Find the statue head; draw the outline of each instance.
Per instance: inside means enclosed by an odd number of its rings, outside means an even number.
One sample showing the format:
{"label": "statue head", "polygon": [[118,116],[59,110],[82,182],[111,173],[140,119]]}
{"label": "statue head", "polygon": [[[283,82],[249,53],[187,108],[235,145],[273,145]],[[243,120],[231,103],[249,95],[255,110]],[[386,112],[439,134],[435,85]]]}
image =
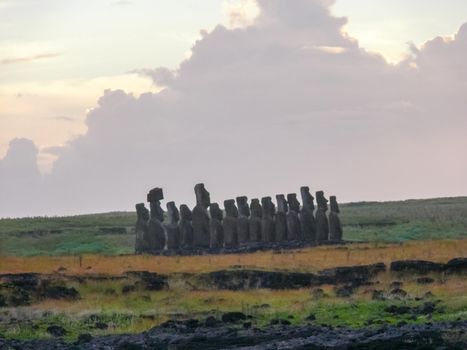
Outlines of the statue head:
{"label": "statue head", "polygon": [[330,196],[330,206],[331,212],[337,213],[341,213],[340,212],[338,204],[336,197],[337,196]]}
{"label": "statue head", "polygon": [[138,220],[144,221],[148,221],[150,216],[149,214],[149,210],[145,207],[144,203],[139,203],[134,207],[136,207],[136,211]]}
{"label": "statue head", "polygon": [[149,202],[153,202],[160,201],[164,199],[163,192],[162,188],[160,188],[156,187],[156,188],[151,189],[147,195],[147,201]]}
{"label": "statue head", "polygon": [[229,200],[225,200],[224,203],[224,207],[226,212],[226,216],[229,217],[238,217],[238,210],[235,204],[235,200],[231,199]]}
{"label": "statue head", "polygon": [[261,200],[262,207],[263,211],[263,217],[268,216],[274,216],[275,214],[276,209],[274,204],[272,201],[271,197],[267,196],[269,197],[263,197]]}
{"label": "statue head", "polygon": [[221,221],[223,220],[223,212],[220,208],[218,204],[219,203],[211,203],[210,207],[209,208],[210,214],[212,219],[215,219]]}
{"label": "statue head", "polygon": [[180,207],[180,216],[183,221],[192,221],[192,213],[188,206],[184,204],[183,203]]}
{"label": "statue head", "polygon": [[175,224],[179,222],[180,216],[178,209],[175,204],[175,202],[168,202],[167,205],[167,215],[170,223]]}
{"label": "statue head", "polygon": [[256,198],[251,200],[251,216],[254,217],[261,218],[262,216],[262,207],[260,203],[259,199]]}
{"label": "statue head", "polygon": [[298,200],[297,201],[297,196],[295,193],[291,193],[287,195],[287,200],[289,204],[289,207],[291,211],[300,212],[300,204]]}
{"label": "statue head", "polygon": [[250,208],[248,204],[248,198],[245,196],[241,196],[236,198],[236,202],[238,207],[239,213],[240,216],[249,217],[250,215]]}
{"label": "statue head", "polygon": [[194,188],[196,197],[197,205],[200,205],[204,207],[204,208],[208,208],[210,204],[210,195],[208,191],[205,188],[204,184],[201,183],[194,186],[196,187]]}
{"label": "statue head", "polygon": [[288,204],[284,194],[279,194],[277,196],[276,194],[277,210],[278,212],[287,213],[288,211]]}
{"label": "statue head", "polygon": [[311,210],[314,210],[314,198],[311,194],[309,188],[310,187],[304,186],[300,188],[301,196],[303,204],[303,207],[307,208]]}
{"label": "statue head", "polygon": [[318,209],[321,210],[327,211],[328,207],[327,205],[328,201],[324,196],[324,192],[323,191],[319,191],[317,192],[316,193],[316,198],[318,206]]}

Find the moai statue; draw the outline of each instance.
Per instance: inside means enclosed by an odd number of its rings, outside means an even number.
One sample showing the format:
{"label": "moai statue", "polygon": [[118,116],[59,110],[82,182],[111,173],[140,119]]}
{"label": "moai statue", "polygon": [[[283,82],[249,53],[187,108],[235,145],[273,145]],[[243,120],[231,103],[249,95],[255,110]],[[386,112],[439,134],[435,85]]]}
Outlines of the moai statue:
{"label": "moai statue", "polygon": [[210,223],[210,248],[216,249],[224,247],[224,232],[222,224],[223,217],[223,213],[222,211],[217,203],[212,203],[209,209],[211,218]]}
{"label": "moai statue", "polygon": [[274,222],[275,210],[275,206],[272,201],[270,197],[264,197],[261,199],[262,209],[262,237],[264,242],[275,242],[275,227]]}
{"label": "moai statue", "polygon": [[339,208],[336,197],[331,195],[330,199],[330,203],[329,226],[329,239],[332,241],[342,241],[343,235],[342,225],[339,216],[340,211]]}
{"label": "moai statue", "polygon": [[154,188],[149,192],[147,196],[147,200],[150,204],[150,215],[151,217],[148,224],[148,232],[146,240],[148,244],[148,248],[152,251],[158,250],[162,250],[165,248],[166,240],[165,231],[164,227],[162,223],[164,219],[164,212],[160,205],[160,201],[164,198],[163,194],[163,190],[160,188]]}
{"label": "moai statue", "polygon": [[181,244],[183,248],[193,248],[193,234],[192,217],[192,213],[188,206],[183,203],[180,207],[180,218],[179,227],[181,239]]}
{"label": "moai statue", "polygon": [[278,194],[280,195],[276,195],[277,208],[277,212],[275,218],[275,239],[280,242],[287,241],[287,220],[288,204],[286,199],[283,194]]}
{"label": "moai statue", "polygon": [[249,240],[250,242],[249,225],[250,209],[248,203],[248,199],[246,196],[236,197],[236,201],[238,208],[238,212],[239,212],[237,229],[238,233],[238,240],[240,245],[247,243]]}
{"label": "moai statue", "polygon": [[300,204],[297,199],[296,193],[292,193],[287,195],[287,200],[289,204],[289,210],[287,214],[287,235],[288,233],[287,239],[290,241],[301,241],[302,237],[299,217],[300,209]]}
{"label": "moai statue", "polygon": [[262,231],[261,227],[262,209],[259,199],[251,199],[251,215],[249,219],[249,228],[250,240],[254,242],[262,242]]}
{"label": "moai statue", "polygon": [[137,221],[135,230],[136,232],[135,249],[135,254],[139,254],[143,253],[148,250],[147,243],[144,238],[147,237],[148,227],[148,221],[150,217],[148,209],[145,207],[144,203],[136,204]]}
{"label": "moai statue", "polygon": [[316,213],[316,234],[318,242],[327,241],[329,240],[329,226],[328,219],[325,212],[329,209],[327,205],[328,201],[324,196],[324,192],[319,190],[316,194],[316,198],[318,207]]}
{"label": "moai statue", "polygon": [[225,244],[225,248],[238,248],[238,210],[235,204],[235,200],[231,199],[232,200],[225,200],[224,204],[226,215],[223,221],[224,239]]}
{"label": "moai statue", "polygon": [[207,209],[210,204],[210,196],[209,192],[205,189],[204,184],[197,184],[194,189],[195,191],[197,204],[194,208],[192,213],[193,215],[193,222],[192,220],[194,239],[194,246],[198,248],[209,248],[210,244],[210,238],[209,215]]}
{"label": "moai statue", "polygon": [[314,214],[314,202],[313,204],[314,197],[310,194],[309,187],[305,186],[300,188],[303,205],[300,214],[300,222],[302,235],[304,240],[308,242],[316,242],[316,224]]}
{"label": "moai statue", "polygon": [[167,208],[168,224],[165,225],[167,236],[167,249],[179,249],[181,244],[181,237],[179,225],[178,223],[180,219],[180,215],[177,207],[174,202],[167,202]]}

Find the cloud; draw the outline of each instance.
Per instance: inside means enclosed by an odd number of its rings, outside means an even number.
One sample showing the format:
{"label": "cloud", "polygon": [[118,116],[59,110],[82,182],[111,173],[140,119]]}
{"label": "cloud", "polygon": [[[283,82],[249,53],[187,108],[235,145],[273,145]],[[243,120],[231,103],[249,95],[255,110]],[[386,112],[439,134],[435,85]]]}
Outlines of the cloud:
{"label": "cloud", "polygon": [[0,209],[1,216],[14,216],[25,212],[32,213],[40,210],[39,205],[40,199],[38,198],[41,192],[41,177],[37,165],[37,159],[38,151],[33,142],[27,139],[17,138],[10,141],[8,151],[4,158],[0,161],[0,192],[2,196],[0,200]]}
{"label": "cloud", "polygon": [[110,4],[113,6],[124,6],[133,4],[133,2],[131,1],[122,0],[118,1],[114,1]]}
{"label": "cloud", "polygon": [[56,116],[58,117],[53,117],[54,120],[57,120],[67,122],[75,122],[76,120],[76,118],[69,117],[65,116]]}
{"label": "cloud", "polygon": [[176,72],[164,67],[160,67],[155,69],[141,69],[132,71],[131,73],[137,74],[144,77],[149,77],[153,82],[156,86],[163,87],[169,85],[173,82],[176,77]]}
{"label": "cloud", "polygon": [[[453,39],[438,38],[413,51],[412,56],[398,65],[389,65],[382,56],[365,51],[342,30],[348,19],[333,16],[330,11],[333,1],[319,0],[257,0],[259,13],[250,25],[231,28],[219,25],[194,44],[191,56],[182,62],[176,71],[163,68],[137,70],[150,78],[163,90],[135,95],[119,90],[107,90],[87,116],[86,123],[87,132],[61,148],[51,173],[43,178],[42,187],[46,194],[41,197],[43,211],[54,214],[129,209],[142,200],[147,189],[156,185],[165,188],[166,199],[193,204],[193,185],[203,180],[216,202],[244,194],[250,197],[296,191],[300,185],[309,184],[313,190],[324,189],[329,194],[337,194],[341,200],[369,200],[466,194],[467,164],[459,161],[460,151],[467,148],[464,90],[466,82],[467,42],[464,26]],[[0,210],[8,204],[0,201]]]}
{"label": "cloud", "polygon": [[8,58],[0,60],[0,64],[5,65],[21,63],[25,63],[32,62],[40,60],[55,58],[61,56],[61,54],[57,53],[45,53],[41,54],[24,57],[22,57]]}

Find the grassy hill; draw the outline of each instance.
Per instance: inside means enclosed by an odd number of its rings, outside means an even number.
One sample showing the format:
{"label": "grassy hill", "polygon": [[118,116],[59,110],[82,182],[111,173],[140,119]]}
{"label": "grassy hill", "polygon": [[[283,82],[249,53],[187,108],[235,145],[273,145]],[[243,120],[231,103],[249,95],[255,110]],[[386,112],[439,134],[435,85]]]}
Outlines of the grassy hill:
{"label": "grassy hill", "polygon": [[[5,256],[66,255],[74,255],[95,253],[108,255],[129,254],[133,253],[134,235],[134,226],[137,215],[133,212],[112,212],[114,213],[97,214],[62,217],[44,217],[0,220],[0,255]],[[385,242],[398,242],[408,240],[460,238],[467,238],[467,197],[447,198],[385,202],[370,202],[350,203],[341,205],[341,216],[344,226],[344,235],[347,240],[359,240]]]}

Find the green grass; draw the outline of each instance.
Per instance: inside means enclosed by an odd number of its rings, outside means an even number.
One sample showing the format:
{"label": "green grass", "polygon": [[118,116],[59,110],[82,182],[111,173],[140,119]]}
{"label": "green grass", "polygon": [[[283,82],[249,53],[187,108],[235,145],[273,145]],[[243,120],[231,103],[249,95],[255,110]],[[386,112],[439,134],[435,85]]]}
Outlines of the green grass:
{"label": "green grass", "polygon": [[[134,226],[136,219],[136,214],[132,212],[116,212],[110,213],[64,217],[47,217],[12,219],[0,219],[0,256],[18,256],[100,254],[110,255],[129,254],[134,251]],[[355,240],[389,242],[399,242],[409,240],[445,239],[467,238],[467,196],[456,198],[446,198],[392,202],[366,202],[345,204],[341,205],[341,217],[344,227],[344,237],[348,240]]]}

